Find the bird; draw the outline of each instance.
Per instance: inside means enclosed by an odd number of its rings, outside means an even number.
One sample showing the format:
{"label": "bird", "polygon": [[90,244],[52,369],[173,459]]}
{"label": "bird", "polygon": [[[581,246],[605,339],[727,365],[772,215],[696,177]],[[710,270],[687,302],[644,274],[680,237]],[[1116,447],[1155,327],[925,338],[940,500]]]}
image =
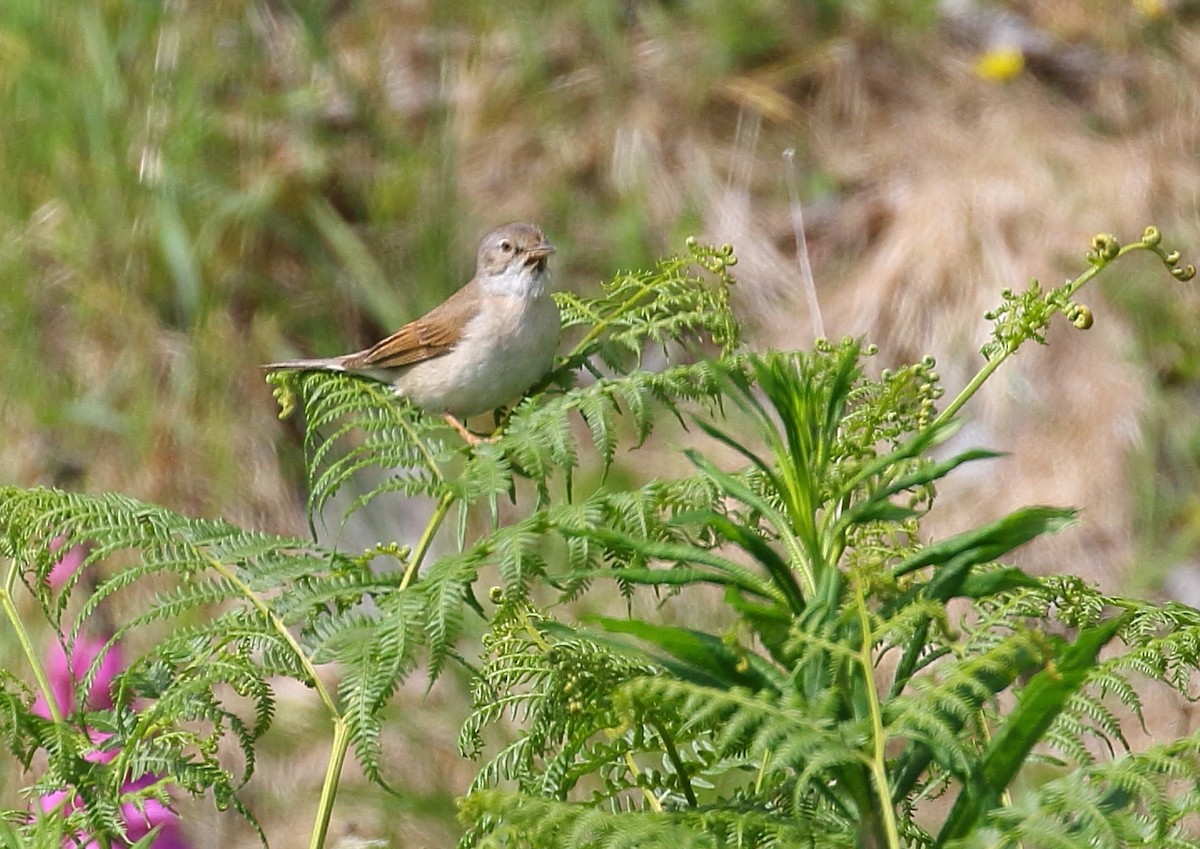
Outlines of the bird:
{"label": "bird", "polygon": [[368,376],[391,384],[395,392],[428,413],[441,415],[470,445],[484,440],[467,429],[463,421],[474,415],[498,408],[521,395],[550,371],[558,347],[561,318],[551,294],[547,258],[556,251],[537,224],[515,221],[492,230],[480,241],[474,277],[439,305],[368,348],[336,357],[288,360],[264,365],[267,370],[325,370]]}

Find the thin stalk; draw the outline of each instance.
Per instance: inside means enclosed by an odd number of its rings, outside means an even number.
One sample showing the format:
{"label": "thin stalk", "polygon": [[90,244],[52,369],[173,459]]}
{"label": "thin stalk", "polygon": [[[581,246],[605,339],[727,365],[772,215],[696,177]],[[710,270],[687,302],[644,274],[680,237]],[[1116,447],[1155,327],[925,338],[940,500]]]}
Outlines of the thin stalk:
{"label": "thin stalk", "polygon": [[527,611],[522,610],[519,615],[523,626],[530,639],[538,648],[543,653],[549,652],[551,648],[550,644],[544,639],[534,623],[528,615]]}
{"label": "thin stalk", "polygon": [[[1017,352],[1018,346],[1011,346],[992,357],[959,394],[933,421],[934,426],[944,423],[954,417],[1004,361]],[[1122,246],[1111,260],[1092,266],[1068,283],[1064,291],[1068,299],[1084,285],[1093,279],[1103,270],[1123,256],[1137,250],[1155,250],[1144,240]],[[1062,312],[1061,305],[1054,303],[1054,312]]]}
{"label": "thin stalk", "polygon": [[[663,810],[661,802],[647,787],[641,787],[643,795],[651,809],[657,813],[661,813]],[[631,753],[625,752],[624,759],[627,767],[635,779],[640,778],[641,773],[634,760]]]}
{"label": "thin stalk", "polygon": [[310,849],[323,849],[326,839],[342,770],[350,739],[350,729],[343,717],[337,717],[334,722],[334,733],[333,744],[322,789],[310,842]]}
{"label": "thin stalk", "polygon": [[861,632],[858,660],[867,692],[874,749],[870,762],[874,788],[878,801],[878,812],[881,818],[888,849],[899,849],[900,842],[894,808],[892,804],[886,767],[885,737],[878,695],[874,679],[874,666],[871,651],[872,644],[870,623],[861,582],[854,579],[856,605]]}
{"label": "thin stalk", "polygon": [[673,740],[661,723],[656,720],[651,720],[651,725],[658,733],[663,743],[665,751],[675,770],[679,780],[680,787],[689,805],[694,809],[699,805],[693,789],[687,776],[686,767]]}
{"label": "thin stalk", "polygon": [[934,420],[933,427],[952,419],[987,380],[1016,349],[1008,349],[989,360],[986,364],[950,404]]}
{"label": "thin stalk", "polygon": [[56,723],[61,723],[63,719],[44,668],[28,632],[25,628],[14,601],[12,590],[15,584],[15,563],[7,574],[4,587],[0,592],[0,606],[11,625],[36,681],[41,694],[46,703],[51,720]]}
{"label": "thin stalk", "polygon": [[758,772],[755,780],[754,791],[757,794],[762,792],[767,772],[767,765],[771,758],[772,754],[772,750],[768,748],[764,751]]}
{"label": "thin stalk", "polygon": [[339,722],[342,718],[330,693],[321,681],[313,664],[289,630],[286,625],[248,585],[238,577],[236,573],[225,564],[203,551],[201,555],[216,572],[232,583],[263,617],[269,621],[276,632],[289,646],[334,721]]}
{"label": "thin stalk", "polygon": [[608,315],[596,322],[585,336],[573,349],[568,356],[568,359],[575,356],[599,337],[616,318],[626,313],[641,300],[653,292],[653,286],[645,285]]}
{"label": "thin stalk", "polygon": [[814,340],[826,336],[808,250],[802,209],[796,172],[794,148],[787,148],[782,155],[786,162],[784,175],[789,195],[789,202],[796,245],[796,256],[799,267],[801,287],[805,294]]}
{"label": "thin stalk", "polygon": [[[440,467],[425,441],[421,439],[419,435],[408,420],[402,415],[396,415],[394,420],[399,428],[404,431],[410,443],[416,446],[422,455],[426,467],[433,477],[439,482],[444,481],[444,475]],[[392,405],[395,401],[395,394],[372,385],[371,389],[378,399],[380,407],[384,409],[393,409]]]}
{"label": "thin stalk", "polygon": [[338,711],[331,694],[321,681],[313,664],[281,619],[273,613],[263,600],[232,570],[215,558],[205,554],[205,558],[212,568],[236,586],[262,616],[270,622],[273,628],[290,647],[332,718],[334,726],[333,746],[327,768],[310,843],[310,849],[323,849],[350,737],[349,727],[345,719]]}
{"label": "thin stalk", "polygon": [[455,499],[454,495],[450,493],[444,493],[440,499],[406,565],[399,589],[404,590],[409,586],[418,572],[420,566],[432,543],[434,537]]}

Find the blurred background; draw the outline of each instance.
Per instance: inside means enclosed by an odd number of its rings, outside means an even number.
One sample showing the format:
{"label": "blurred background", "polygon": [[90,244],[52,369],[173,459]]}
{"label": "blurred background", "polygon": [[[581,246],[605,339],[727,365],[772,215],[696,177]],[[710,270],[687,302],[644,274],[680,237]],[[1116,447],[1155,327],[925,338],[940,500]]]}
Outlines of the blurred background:
{"label": "blurred background", "polygon": [[[560,250],[552,262],[560,286],[588,293],[617,270],[643,267],[693,235],[737,249],[738,308],[751,347],[807,347],[816,336],[862,335],[880,346],[877,368],[933,354],[951,394],[982,365],[983,312],[1034,276],[1050,287],[1081,271],[1091,235],[1104,231],[1131,242],[1152,222],[1193,262],[1200,253],[1200,2],[1068,0],[1053,3],[950,0],[456,0],[160,0],[4,0],[0,23],[0,482],[120,493],[280,533],[306,533],[299,430],[281,421],[258,364],[290,356],[335,354],[365,345],[436,304],[471,276],[478,237],[505,220],[537,220]],[[1033,569],[1071,571],[1112,590],[1200,601],[1200,337],[1200,296],[1144,256],[1124,263],[1082,294],[1097,320],[1087,333],[1059,321],[1046,348],[1022,350],[970,408],[960,441],[1014,452],[952,481],[929,531],[942,535],[1030,502],[1081,506],[1083,524],[1023,555]],[[452,800],[473,774],[455,755],[454,736],[466,709],[463,682],[449,679],[426,696],[419,680],[397,701],[388,749],[396,798],[348,778],[334,815],[337,839],[385,839],[385,845],[446,845],[456,837]],[[297,747],[297,734],[321,741],[320,709],[287,690],[248,799],[277,846],[304,846],[324,766],[323,743]],[[196,847],[254,845],[256,838],[235,819],[184,803]],[[799,195],[822,315],[811,313],[801,288],[791,193]],[[22,780],[0,768],[0,796],[11,805]],[[642,473],[657,466],[653,449],[637,458]]]}

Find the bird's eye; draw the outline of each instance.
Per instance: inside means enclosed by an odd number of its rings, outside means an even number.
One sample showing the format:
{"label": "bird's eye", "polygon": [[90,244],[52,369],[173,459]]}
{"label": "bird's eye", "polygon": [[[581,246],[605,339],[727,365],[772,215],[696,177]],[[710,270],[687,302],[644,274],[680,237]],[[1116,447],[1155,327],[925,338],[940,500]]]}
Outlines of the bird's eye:
{"label": "bird's eye", "polygon": [[512,242],[506,239],[500,242],[500,248],[503,252],[507,253],[511,253],[513,250],[513,246]]}

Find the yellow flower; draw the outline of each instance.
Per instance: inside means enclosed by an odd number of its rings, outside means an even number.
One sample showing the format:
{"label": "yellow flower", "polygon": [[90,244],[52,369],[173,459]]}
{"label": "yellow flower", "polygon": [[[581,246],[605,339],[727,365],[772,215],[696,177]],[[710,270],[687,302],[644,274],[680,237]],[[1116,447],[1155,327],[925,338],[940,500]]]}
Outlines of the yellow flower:
{"label": "yellow flower", "polygon": [[1133,4],[1134,10],[1148,20],[1159,20],[1165,17],[1167,13],[1167,3],[1163,0],[1133,0]]}
{"label": "yellow flower", "polygon": [[984,79],[996,82],[1006,82],[1018,76],[1024,68],[1024,59],[1023,54],[1019,49],[1009,46],[1000,46],[991,48],[979,56],[975,64],[975,71],[977,75]]}

